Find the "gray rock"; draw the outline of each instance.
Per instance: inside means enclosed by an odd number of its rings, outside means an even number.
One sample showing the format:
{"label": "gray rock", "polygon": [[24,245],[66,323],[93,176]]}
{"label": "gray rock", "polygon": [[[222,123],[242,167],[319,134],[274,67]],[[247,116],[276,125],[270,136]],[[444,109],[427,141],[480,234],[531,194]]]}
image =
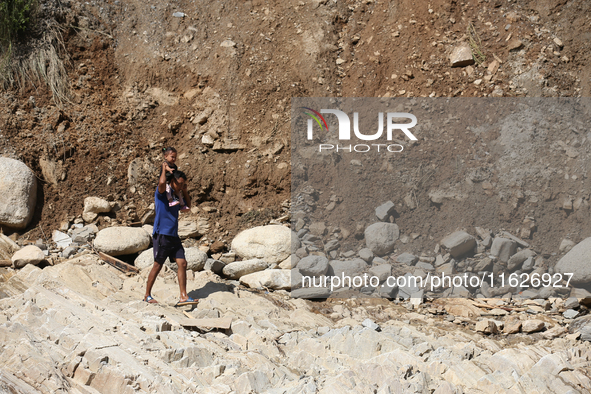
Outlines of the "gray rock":
{"label": "gray rock", "polygon": [[329,288],[300,288],[295,290],[291,291],[291,297],[295,298],[314,299],[322,299],[330,297],[331,292]]}
{"label": "gray rock", "polygon": [[35,175],[25,164],[19,161],[5,157],[0,157],[0,197],[0,225],[16,229],[23,229],[28,226],[33,216],[36,204],[37,182]]}
{"label": "gray rock", "polygon": [[492,268],[492,261],[489,257],[485,257],[477,263],[474,267],[474,272],[490,271]]}
{"label": "gray rock", "polygon": [[469,45],[464,43],[454,48],[450,56],[451,67],[462,67],[474,64],[474,60],[473,58],[471,49]]}
{"label": "gray rock", "polygon": [[181,12],[175,12],[171,15],[174,17],[179,18],[183,18],[187,15],[185,13]]}
{"label": "gray rock", "polygon": [[21,268],[28,264],[36,265],[45,259],[45,255],[41,249],[34,245],[28,245],[15,252],[11,259],[12,262],[15,268]]}
{"label": "gray rock", "polygon": [[392,201],[388,201],[375,209],[375,213],[379,220],[383,222],[388,220],[389,216],[395,213],[395,205]]}
{"label": "gray rock", "polygon": [[567,309],[563,314],[564,318],[568,319],[572,319],[576,318],[579,314],[579,312],[572,309]]}
{"label": "gray rock", "polygon": [[532,258],[536,255],[535,254],[532,250],[528,249],[524,249],[516,253],[510,257],[508,261],[507,268],[511,271],[518,269],[520,269],[523,262],[527,260],[528,258]]}
{"label": "gray rock", "polygon": [[333,240],[329,240],[324,246],[324,249],[326,253],[338,249],[340,246],[339,241],[336,239],[331,239]]}
{"label": "gray rock", "polygon": [[252,260],[247,260],[230,263],[223,268],[223,274],[231,279],[238,279],[243,276],[255,272],[261,271],[267,268],[268,266],[267,262],[261,259],[250,259]]}
{"label": "gray rock", "polygon": [[240,276],[240,282],[245,285],[252,288],[261,288],[261,287],[278,290],[287,290],[291,289],[291,270],[273,269],[266,270]]}
{"label": "gray rock", "polygon": [[576,333],[581,333],[580,340],[591,341],[591,315],[587,315],[585,316],[574,319],[569,325],[568,328],[569,333],[573,334]]}
{"label": "gray rock", "polygon": [[401,281],[400,284],[405,284],[404,286],[400,286],[398,292],[398,296],[406,300],[410,298],[411,295],[419,291],[421,289],[417,286],[420,284],[420,280],[415,281],[414,276],[408,273],[403,276],[407,279],[405,281]]}
{"label": "gray rock", "polygon": [[558,261],[555,267],[555,272],[563,274],[569,273],[573,273],[572,283],[579,284],[585,284],[591,282],[591,237],[589,237],[577,244],[564,256]]}
{"label": "gray rock", "polygon": [[476,239],[472,236],[464,231],[457,231],[443,238],[440,244],[450,251],[450,255],[454,257],[458,257],[473,251],[477,247]]}
{"label": "gray rock", "polygon": [[297,250],[300,249],[301,243],[300,239],[299,239],[297,234],[293,232],[291,232],[291,252],[292,254],[296,253]]}
{"label": "gray rock", "polygon": [[66,248],[61,252],[62,257],[67,259],[71,257],[76,254],[77,250],[77,248],[71,246]]}
{"label": "gray rock", "polygon": [[224,268],[226,264],[222,261],[210,258],[208,258],[204,266],[204,270],[213,272],[218,275],[222,274]]}
{"label": "gray rock", "polygon": [[388,283],[384,283],[378,287],[377,291],[377,295],[383,298],[385,298],[392,299],[396,297],[398,292],[398,286],[395,284],[388,285]]}
{"label": "gray rock", "polygon": [[579,307],[580,305],[577,297],[569,297],[564,303],[563,307],[567,309],[574,309]]}
{"label": "gray rock", "polygon": [[367,318],[360,324],[364,327],[369,328],[376,331],[381,331],[381,330],[380,326],[373,321],[371,319]]}
{"label": "gray rock", "polygon": [[301,288],[303,284],[303,277],[297,268],[290,269],[291,273],[291,287],[292,291],[294,289]]}
{"label": "gray rock", "polygon": [[358,253],[359,257],[368,263],[371,262],[374,256],[373,257],[373,252],[368,248],[362,248]]}
{"label": "gray rock", "polygon": [[575,243],[571,240],[567,239],[563,239],[559,247],[559,251],[562,252],[569,252],[575,245]]}
{"label": "gray rock", "polygon": [[506,263],[508,262],[510,258],[515,252],[518,244],[514,241],[506,238],[499,237],[495,237],[492,244],[490,253],[493,256],[497,257],[499,261]]}
{"label": "gray rock", "polygon": [[289,228],[281,225],[269,225],[256,227],[243,231],[234,238],[231,244],[231,249],[239,256],[246,260],[255,259],[263,259],[268,265],[277,264],[283,261],[290,256],[292,250],[296,245],[292,245],[292,233]]}
{"label": "gray rock", "polygon": [[56,243],[57,247],[63,249],[69,247],[72,242],[72,238],[66,234],[57,230],[54,230],[52,237],[53,241]]}
{"label": "gray rock", "polygon": [[521,270],[522,268],[522,270],[527,272],[532,270],[534,267],[535,263],[535,259],[532,257],[528,257],[523,263]]}
{"label": "gray rock", "polygon": [[397,225],[392,223],[374,223],[365,229],[365,239],[367,247],[377,256],[382,256],[391,252],[394,248],[395,241],[399,238],[399,229]]}
{"label": "gray rock", "polygon": [[94,236],[98,232],[98,228],[94,225],[89,225],[82,228],[77,228],[73,230],[71,235],[72,241],[79,244],[83,244],[89,242]]}
{"label": "gray rock", "polygon": [[522,332],[527,333],[532,333],[540,331],[544,329],[545,325],[543,321],[539,320],[527,320],[523,322],[522,323]]}
{"label": "gray rock", "polygon": [[346,277],[352,277],[363,272],[368,267],[366,262],[358,258],[346,261],[342,261],[334,260],[329,262],[328,275],[342,277],[343,275]]}
{"label": "gray rock", "polygon": [[302,258],[297,265],[297,269],[298,268],[302,275],[311,276],[317,276],[324,275],[327,273],[329,266],[329,262],[327,258],[323,256],[313,255],[309,255],[309,256]]}
{"label": "gray rock", "polygon": [[371,276],[375,276],[379,278],[379,282],[382,283],[391,275],[392,271],[392,266],[388,264],[382,264],[380,265],[374,266],[370,268],[369,273]]}
{"label": "gray rock", "polygon": [[151,237],[144,229],[135,227],[110,227],[99,231],[94,241],[94,246],[97,250],[112,256],[116,256],[137,253],[149,248]]}
{"label": "gray rock", "polygon": [[410,266],[413,265],[418,261],[418,257],[412,254],[406,252],[399,255],[396,260],[398,263],[405,264]]}
{"label": "gray rock", "polygon": [[378,257],[374,257],[371,262],[371,264],[376,265],[387,264],[388,262],[388,261],[382,258]]}
{"label": "gray rock", "polygon": [[475,329],[477,332],[481,332],[485,334],[496,334],[499,332],[498,328],[496,324],[493,320],[488,319],[484,319],[476,323]]}
{"label": "gray rock", "polygon": [[432,271],[435,269],[433,265],[428,263],[419,261],[415,266],[417,268],[424,269],[422,270]]}
{"label": "gray rock", "polygon": [[111,211],[115,204],[108,202],[108,201],[98,197],[87,197],[84,201],[84,208],[83,212],[82,217],[85,222],[90,222],[94,221],[97,217],[99,213],[107,213]]}

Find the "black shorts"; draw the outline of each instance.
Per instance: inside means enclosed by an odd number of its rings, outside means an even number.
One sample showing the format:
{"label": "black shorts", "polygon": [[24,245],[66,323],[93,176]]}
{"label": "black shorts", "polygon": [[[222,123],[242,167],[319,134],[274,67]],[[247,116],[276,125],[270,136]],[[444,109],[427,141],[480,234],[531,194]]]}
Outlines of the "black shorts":
{"label": "black shorts", "polygon": [[164,264],[164,263],[168,257],[172,262],[177,260],[175,259],[185,259],[185,253],[181,241],[179,237],[169,236],[160,234],[156,234],[153,236],[154,254],[154,261],[160,264]]}

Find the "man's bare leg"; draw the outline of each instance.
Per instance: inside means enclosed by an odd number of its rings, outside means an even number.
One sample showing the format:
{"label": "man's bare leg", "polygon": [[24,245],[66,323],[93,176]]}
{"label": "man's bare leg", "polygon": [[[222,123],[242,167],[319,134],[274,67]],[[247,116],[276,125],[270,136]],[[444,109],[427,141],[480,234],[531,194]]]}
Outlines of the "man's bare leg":
{"label": "man's bare leg", "polygon": [[180,292],[180,302],[187,301],[188,297],[186,290],[186,275],[187,261],[184,259],[176,259],[177,266],[178,268],[177,272],[179,284]]}
{"label": "man's bare leg", "polygon": [[[147,297],[152,295],[151,294],[152,288],[155,282],[156,278],[161,270],[163,265],[156,262],[154,262],[154,264],[150,273],[148,277],[145,296],[144,300],[147,300]],[[186,261],[185,263],[185,268],[186,266]]]}

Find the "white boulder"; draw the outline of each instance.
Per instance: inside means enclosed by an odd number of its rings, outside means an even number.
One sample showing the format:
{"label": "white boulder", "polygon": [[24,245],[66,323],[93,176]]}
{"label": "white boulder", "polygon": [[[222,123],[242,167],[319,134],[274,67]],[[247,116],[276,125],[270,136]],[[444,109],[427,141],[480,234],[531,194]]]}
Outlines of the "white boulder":
{"label": "white boulder", "polygon": [[268,264],[277,264],[285,260],[291,254],[292,240],[292,233],[289,228],[281,225],[269,225],[256,227],[243,231],[234,238],[231,244],[232,250],[239,256],[246,260],[253,259],[262,259]]}
{"label": "white boulder", "polygon": [[25,229],[30,222],[33,216],[36,202],[37,184],[36,178],[34,174],[25,164],[20,161],[4,157],[0,157],[0,197],[0,225],[17,229]]}
{"label": "white boulder", "polygon": [[248,274],[240,277],[240,282],[245,285],[251,288],[258,288],[263,287],[276,290],[281,290],[279,289],[287,290],[291,289],[291,270],[275,269],[271,269]]}
{"label": "white boulder", "polygon": [[37,265],[46,258],[42,250],[38,247],[34,245],[29,245],[22,248],[15,253],[14,254],[11,259],[13,263],[15,268],[22,268],[28,264]]}
{"label": "white boulder", "polygon": [[107,213],[111,211],[113,207],[111,203],[101,198],[97,197],[87,197],[84,201],[84,208],[83,212],[82,217],[85,222],[90,222],[94,221],[97,217],[99,213]]}
{"label": "white boulder", "polygon": [[151,237],[142,227],[110,227],[99,231],[94,241],[94,246],[97,250],[112,256],[116,256],[136,253],[144,250],[149,247]]}
{"label": "white boulder", "polygon": [[231,279],[238,279],[245,275],[264,270],[269,266],[264,260],[260,259],[253,259],[251,260],[247,260],[229,263],[223,269],[223,274]]}

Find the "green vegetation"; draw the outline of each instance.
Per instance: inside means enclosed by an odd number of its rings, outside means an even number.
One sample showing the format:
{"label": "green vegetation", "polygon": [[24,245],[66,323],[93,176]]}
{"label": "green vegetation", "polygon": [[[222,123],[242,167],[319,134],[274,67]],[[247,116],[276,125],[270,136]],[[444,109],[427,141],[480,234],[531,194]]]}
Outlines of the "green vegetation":
{"label": "green vegetation", "polygon": [[0,0],[0,88],[21,88],[30,84],[36,87],[42,84],[46,85],[52,93],[53,98],[58,105],[68,101],[68,84],[66,68],[63,59],[68,59],[61,33],[63,29],[53,17],[43,17],[40,13],[39,0]]}
{"label": "green vegetation", "polygon": [[0,0],[0,55],[2,59],[2,72],[9,62],[12,54],[12,48],[14,43],[31,25],[34,21],[34,17],[37,6],[37,0]]}

